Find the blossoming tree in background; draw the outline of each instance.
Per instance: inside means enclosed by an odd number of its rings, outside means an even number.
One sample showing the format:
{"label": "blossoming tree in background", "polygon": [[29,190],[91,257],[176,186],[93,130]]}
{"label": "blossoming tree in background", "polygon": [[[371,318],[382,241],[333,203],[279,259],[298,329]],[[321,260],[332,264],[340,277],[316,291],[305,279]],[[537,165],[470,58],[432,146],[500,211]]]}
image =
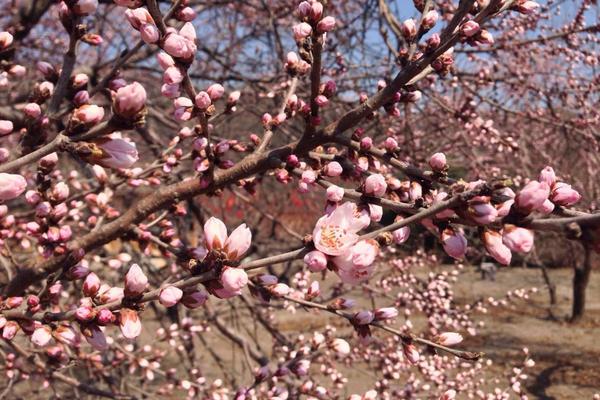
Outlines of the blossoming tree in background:
{"label": "blossoming tree in background", "polygon": [[[537,288],[516,288],[504,298],[457,306],[451,289],[466,261],[487,257],[502,265],[546,257],[543,242],[574,239],[575,267],[573,321],[582,317],[594,250],[600,250],[598,167],[598,29],[590,1],[537,3],[523,0],[401,1],[245,1],[69,0],[60,2],[23,0],[2,3],[0,48],[0,193],[2,288],[0,311],[3,369],[8,394],[33,378],[67,398],[86,394],[119,399],[157,396],[225,399],[284,398],[508,398],[510,392],[522,397],[523,368],[534,365],[527,352],[506,383],[492,381],[482,354],[462,338],[477,334],[476,310],[529,297]],[[291,313],[330,316],[341,323],[290,334],[277,323]],[[360,394],[349,389],[348,373],[365,369],[372,378]],[[209,342],[216,333],[234,346],[236,357]],[[424,266],[433,268],[429,275],[417,273]],[[424,239],[434,238],[424,251]]]}

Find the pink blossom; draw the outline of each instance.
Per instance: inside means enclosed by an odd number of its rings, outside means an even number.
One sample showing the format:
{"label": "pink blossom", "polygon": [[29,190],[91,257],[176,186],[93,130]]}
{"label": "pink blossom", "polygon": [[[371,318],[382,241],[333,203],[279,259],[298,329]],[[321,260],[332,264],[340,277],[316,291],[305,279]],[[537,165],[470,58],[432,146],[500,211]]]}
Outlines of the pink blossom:
{"label": "pink blossom", "polygon": [[192,45],[194,47],[194,51],[195,51],[195,47],[194,42],[197,37],[194,25],[190,22],[186,22],[179,31],[179,34],[188,40],[188,45]]}
{"label": "pink blossom", "polygon": [[327,266],[327,258],[324,253],[317,250],[315,250],[306,254],[303,259],[305,264],[306,264],[310,271],[315,272],[319,272],[325,270]]}
{"label": "pink blossom", "polygon": [[326,175],[330,177],[336,177],[341,175],[343,171],[343,169],[339,162],[335,161],[331,161],[324,167],[323,172]]}
{"label": "pink blossom", "polygon": [[100,280],[96,274],[91,271],[86,277],[83,283],[82,289],[84,294],[89,297],[94,297],[98,293],[101,284]]}
{"label": "pink blossom", "polygon": [[[394,243],[398,245],[403,243],[407,241],[410,235],[411,231],[410,227],[408,226],[404,226],[393,231],[392,234],[394,242]],[[397,216],[395,220],[395,222],[397,222],[403,219],[401,216]]]}
{"label": "pink blossom", "polygon": [[417,32],[417,28],[414,19],[410,18],[402,22],[401,27],[401,31],[403,36],[408,40],[412,40],[416,36]]}
{"label": "pink blossom", "polygon": [[10,134],[13,130],[14,129],[12,121],[6,120],[0,120],[0,135],[5,135]]}
{"label": "pink blossom", "polygon": [[429,10],[423,17],[422,21],[422,25],[423,29],[429,30],[430,29],[436,24],[439,18],[439,16],[438,12],[434,10]]}
{"label": "pink blossom", "polygon": [[497,261],[501,264],[505,265],[509,265],[512,257],[511,250],[503,243],[502,236],[499,232],[490,230],[485,230],[482,237],[484,245],[488,253]]}
{"label": "pink blossom", "polygon": [[446,157],[444,153],[436,153],[429,159],[429,164],[434,171],[441,172],[445,170],[447,165]]}
{"label": "pink blossom", "polygon": [[241,224],[230,234],[225,243],[224,249],[227,254],[229,260],[238,260],[246,253],[250,246],[252,238],[252,234],[249,228],[245,224]]}
{"label": "pink blossom", "polygon": [[311,184],[315,182],[317,178],[317,174],[314,170],[310,169],[309,169],[305,171],[304,170],[301,176],[301,181],[307,184]]}
{"label": "pink blossom", "polygon": [[6,340],[12,340],[16,335],[18,331],[19,327],[19,325],[14,321],[7,321],[5,325],[2,330],[2,338]]}
{"label": "pink blossom", "polygon": [[132,264],[127,273],[125,277],[125,295],[128,297],[133,297],[141,295],[146,289],[148,285],[148,279],[140,267],[136,264]]}
{"label": "pink blossom", "polygon": [[372,195],[376,197],[382,197],[386,192],[387,188],[387,184],[384,177],[380,174],[372,174],[365,180],[364,187],[364,192],[367,194]]}
{"label": "pink blossom", "polygon": [[543,182],[531,181],[516,195],[515,204],[520,210],[529,213],[541,207],[550,194],[550,189],[547,183]]}
{"label": "pink blossom", "polygon": [[195,99],[195,103],[198,108],[202,110],[206,110],[212,103],[210,96],[207,92],[201,91],[196,95]]}
{"label": "pink blossom", "polygon": [[38,103],[29,103],[24,107],[23,111],[26,115],[32,118],[37,119],[41,114],[41,109]]}
{"label": "pink blossom", "polygon": [[12,44],[14,39],[12,34],[8,32],[4,31],[0,33],[0,50],[3,50],[7,48]]}
{"label": "pink blossom", "polygon": [[369,221],[365,224],[360,215],[355,204],[350,202],[347,202],[338,207],[329,215],[321,217],[317,222],[312,234],[315,247],[322,252],[328,255],[336,256],[341,254],[352,246],[358,239],[356,232],[369,225]]}
{"label": "pink blossom", "polygon": [[375,222],[379,222],[383,216],[383,209],[380,205],[374,204],[368,204],[368,210],[370,219]]}
{"label": "pink blossom", "polygon": [[463,339],[462,335],[459,334],[454,332],[444,332],[437,336],[436,341],[440,344],[444,346],[452,346],[460,343],[464,340]]}
{"label": "pink blossom", "polygon": [[371,311],[365,310],[366,311],[361,311],[355,314],[352,320],[354,324],[361,325],[367,325],[371,323],[374,319],[375,315]]}
{"label": "pink blossom", "polygon": [[517,1],[515,5],[512,7],[515,9],[519,12],[523,14],[531,14],[535,12],[540,6],[539,4],[533,1],[526,0],[528,1]]}
{"label": "pink blossom", "polygon": [[326,193],[328,201],[335,202],[340,202],[343,200],[344,194],[344,189],[340,187],[335,185],[331,185],[331,186],[327,188]]}
{"label": "pink blossom", "polygon": [[512,225],[505,225],[503,230],[502,237],[503,243],[511,250],[517,252],[525,253],[530,252],[532,248],[534,243],[534,235],[533,231],[523,228]]}
{"label": "pink blossom", "polygon": [[183,295],[183,291],[175,286],[167,286],[160,291],[159,297],[159,301],[163,306],[167,307],[171,307],[177,304],[181,299]]}
{"label": "pink blossom", "polygon": [[147,97],[146,92],[143,86],[137,82],[131,84],[118,89],[114,98],[113,108],[116,114],[120,115],[121,117],[130,118],[135,117],[138,113],[144,109]]}
{"label": "pink blossom", "polygon": [[343,339],[337,338],[331,342],[331,348],[340,356],[345,356],[349,354],[350,354],[351,350],[349,343]]}
{"label": "pink blossom", "polygon": [[463,234],[454,230],[451,228],[447,228],[442,231],[441,239],[443,246],[445,252],[450,256],[454,258],[459,260],[463,258],[466,252],[467,248],[467,241]]}
{"label": "pink blossom", "polygon": [[496,208],[488,202],[477,202],[479,203],[472,204],[469,208],[470,215],[473,220],[479,224],[484,225],[490,224],[494,222],[498,216],[498,212]]}
{"label": "pink blossom", "polygon": [[478,33],[480,31],[480,27],[478,23],[474,21],[471,20],[464,23],[460,28],[461,33],[465,36],[467,37],[471,37]]}
{"label": "pink blossom", "polygon": [[245,271],[241,268],[237,268],[225,267],[221,274],[220,281],[224,289],[229,292],[234,293],[240,294],[242,289],[247,285],[248,281],[248,277]]}
{"label": "pink blossom", "polygon": [[52,333],[54,338],[59,342],[72,347],[77,346],[81,340],[79,334],[75,332],[75,330],[69,326],[59,325]]}
{"label": "pink blossom", "polygon": [[72,115],[71,120],[76,123],[84,124],[88,124],[90,125],[99,123],[103,119],[104,115],[104,110],[102,107],[92,104],[84,104],[75,110]]}
{"label": "pink blossom", "polygon": [[330,32],[335,28],[335,18],[328,16],[319,21],[317,25],[317,30],[319,33],[323,33]]}
{"label": "pink blossom", "polygon": [[379,251],[379,246],[374,240],[363,240],[358,242],[340,255],[333,258],[333,262],[338,268],[337,273],[342,281],[348,284],[355,285],[365,281],[370,278],[374,270],[373,263]]}
{"label": "pink blossom", "polygon": [[556,181],[556,175],[552,167],[548,166],[546,166],[540,173],[538,180],[540,182],[544,182],[551,188],[552,188]]}
{"label": "pink blossom", "polygon": [[375,310],[375,319],[380,321],[382,320],[393,319],[397,317],[399,313],[398,314],[398,310],[394,307],[383,307],[385,308],[380,308]]}
{"label": "pink blossom", "polygon": [[129,142],[119,138],[114,138],[95,142],[102,151],[102,155],[99,159],[94,159],[94,162],[104,167],[117,169],[122,168],[130,168],[139,158],[137,150],[135,146]]}
{"label": "pink blossom", "polygon": [[31,337],[31,341],[36,345],[40,347],[46,346],[52,339],[51,330],[48,326],[41,326],[34,331]]}
{"label": "pink blossom", "polygon": [[166,70],[167,68],[175,66],[175,62],[171,56],[164,52],[159,52],[157,55],[157,60],[162,69]]}
{"label": "pink blossom", "polygon": [[211,101],[215,101],[221,98],[224,94],[225,90],[223,86],[220,84],[216,83],[209,86],[206,91],[210,97]]}
{"label": "pink blossom", "polygon": [[153,24],[143,24],[140,29],[140,31],[141,37],[144,42],[148,44],[156,43],[159,39],[160,36],[158,28]]}
{"label": "pink blossom", "polygon": [[546,199],[543,203],[542,206],[536,210],[544,214],[548,214],[552,213],[555,207],[555,205],[550,199]]}
{"label": "pink blossom", "polygon": [[176,66],[170,66],[165,69],[165,71],[163,75],[163,81],[165,84],[172,85],[181,83],[183,80],[184,76],[180,68]]}
{"label": "pink blossom", "polygon": [[152,17],[148,11],[144,8],[140,7],[135,9],[129,9],[125,11],[125,15],[127,19],[131,25],[134,29],[139,30],[144,25],[149,24],[153,24],[155,23]]}
{"label": "pink blossom", "polygon": [[448,389],[439,399],[440,400],[454,400],[456,397],[456,391],[452,389]]}
{"label": "pink blossom", "polygon": [[161,87],[161,94],[166,97],[170,99],[173,99],[179,97],[181,93],[180,90],[180,86],[177,84],[163,84]]}
{"label": "pink blossom", "polygon": [[407,344],[403,343],[402,347],[404,356],[411,364],[415,364],[419,361],[420,355],[418,351],[416,350],[415,346],[411,344]]}
{"label": "pink blossom", "polygon": [[557,182],[554,186],[550,195],[550,200],[554,203],[561,206],[571,206],[577,203],[581,199],[581,195],[576,190],[572,189],[571,185],[561,182]]}
{"label": "pink blossom", "polygon": [[0,173],[0,201],[5,201],[13,199],[21,195],[25,190],[27,186],[27,183],[24,177],[18,174]]}
{"label": "pink blossom", "polygon": [[307,23],[303,22],[303,23],[298,24],[293,27],[293,33],[294,39],[298,42],[299,42],[308,37],[312,32],[312,27]]}
{"label": "pink blossom", "polygon": [[163,48],[168,54],[174,57],[179,58],[187,59],[192,57],[196,50],[195,45],[183,36],[176,33],[168,33],[164,41]]}
{"label": "pink blossom", "polygon": [[220,249],[224,246],[227,239],[227,229],[224,223],[219,219],[214,217],[210,217],[206,222],[204,226],[204,231],[206,247],[210,250],[215,249]]}
{"label": "pink blossom", "polygon": [[142,329],[142,325],[138,315],[136,311],[126,308],[120,309],[119,318],[119,326],[124,337],[129,339],[133,339],[140,335]]}
{"label": "pink blossom", "polygon": [[398,149],[398,143],[395,138],[389,137],[385,139],[384,145],[387,151],[392,152]]}

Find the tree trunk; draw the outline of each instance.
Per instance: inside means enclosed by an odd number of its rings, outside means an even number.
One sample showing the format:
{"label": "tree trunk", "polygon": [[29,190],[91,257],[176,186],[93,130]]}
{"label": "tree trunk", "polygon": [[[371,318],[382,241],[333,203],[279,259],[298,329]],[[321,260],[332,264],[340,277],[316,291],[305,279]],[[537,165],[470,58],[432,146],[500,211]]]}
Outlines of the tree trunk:
{"label": "tree trunk", "polygon": [[588,284],[591,273],[592,267],[591,255],[592,251],[591,246],[587,241],[583,241],[584,251],[584,257],[583,266],[574,266],[573,289],[573,294],[572,313],[570,321],[571,323],[578,322],[583,317],[585,309],[585,304],[586,288]]}

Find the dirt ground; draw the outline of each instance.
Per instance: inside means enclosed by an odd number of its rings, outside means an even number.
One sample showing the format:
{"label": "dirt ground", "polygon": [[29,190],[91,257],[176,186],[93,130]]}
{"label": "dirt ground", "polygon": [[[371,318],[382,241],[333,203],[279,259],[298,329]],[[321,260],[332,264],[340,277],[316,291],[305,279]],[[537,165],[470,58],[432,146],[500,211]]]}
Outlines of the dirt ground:
{"label": "dirt ground", "polygon": [[[528,347],[536,364],[529,372],[530,377],[525,386],[530,399],[550,400],[577,399],[591,399],[595,393],[600,393],[600,274],[596,270],[592,275],[587,292],[586,314],[583,320],[574,326],[564,321],[570,314],[572,269],[555,269],[548,272],[557,289],[557,304],[551,311],[556,319],[551,319],[549,311],[549,298],[547,290],[542,290],[527,302],[520,301],[512,306],[491,309],[487,315],[481,315],[480,319],[486,323],[478,335],[465,341],[466,346],[475,346],[495,362],[496,367],[502,366],[506,367],[522,359],[522,347]],[[513,268],[500,270],[494,282],[479,280],[476,272],[466,272],[455,287],[458,299],[469,299],[486,296],[501,296],[509,288],[538,286],[543,287],[544,283],[540,270]]]}

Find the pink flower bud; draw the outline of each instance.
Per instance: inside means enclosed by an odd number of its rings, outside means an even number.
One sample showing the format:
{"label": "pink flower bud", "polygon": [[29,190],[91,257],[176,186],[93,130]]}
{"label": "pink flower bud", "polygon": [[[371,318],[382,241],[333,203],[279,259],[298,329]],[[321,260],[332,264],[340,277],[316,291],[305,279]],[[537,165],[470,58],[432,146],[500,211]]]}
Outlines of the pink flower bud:
{"label": "pink flower bud", "polygon": [[156,43],[159,39],[159,32],[157,27],[153,24],[143,24],[140,29],[140,31],[141,37],[144,42],[148,44]]}
{"label": "pink flower bud", "polygon": [[329,187],[328,186],[326,193],[328,202],[329,201],[334,202],[341,202],[344,196],[344,189],[338,186],[334,185],[333,185]]}
{"label": "pink flower bud", "polygon": [[175,286],[168,286],[160,290],[159,301],[163,306],[167,307],[171,307],[177,304],[181,299],[183,295],[183,291]]}
{"label": "pink flower bud", "polygon": [[83,283],[83,293],[88,297],[95,297],[99,290],[101,284],[100,280],[96,274],[91,271],[86,277]]}
{"label": "pink flower bud", "polygon": [[96,316],[96,320],[98,324],[103,326],[111,324],[115,322],[116,318],[112,311],[106,308],[99,310],[97,315]]}
{"label": "pink flower bud", "polygon": [[315,103],[320,107],[325,107],[329,102],[328,98],[326,96],[322,95],[318,95],[315,99]]}
{"label": "pink flower bud", "polygon": [[363,150],[369,150],[372,146],[373,143],[372,138],[367,136],[368,137],[363,137],[360,141],[360,148]]}
{"label": "pink flower bud", "polygon": [[315,272],[319,272],[325,270],[327,266],[327,259],[324,253],[317,250],[315,250],[308,253],[304,256],[304,263],[306,264],[310,271]]}
{"label": "pink flower bud", "polygon": [[433,170],[437,172],[441,172],[444,171],[447,165],[446,162],[446,157],[444,153],[436,153],[429,159],[429,164]]}
{"label": "pink flower bud", "polygon": [[54,330],[53,335],[56,340],[61,343],[69,346],[73,347],[79,344],[80,338],[78,334],[69,326],[60,325]]}
{"label": "pink flower bud", "polygon": [[202,110],[206,110],[212,103],[210,95],[207,92],[201,91],[196,95],[195,99],[195,103],[198,108]]}
{"label": "pink flower bud", "polygon": [[400,228],[393,231],[392,234],[394,242],[394,243],[398,245],[403,243],[407,241],[410,235],[411,230],[409,226],[405,226]]}
{"label": "pink flower bud", "polygon": [[162,69],[166,70],[167,68],[175,66],[175,62],[171,56],[164,52],[159,52],[157,55],[157,60]]}
{"label": "pink flower bud", "polygon": [[92,104],[85,104],[76,109],[71,116],[71,120],[76,123],[91,125],[99,123],[103,119],[104,115],[104,110],[102,107]]}
{"label": "pink flower bud", "polygon": [[437,23],[439,16],[439,14],[434,10],[429,10],[423,17],[422,24],[422,28],[426,30],[428,30],[432,28]]}
{"label": "pink flower bud", "polygon": [[554,186],[550,195],[550,200],[554,203],[561,206],[571,206],[577,203],[581,199],[581,195],[568,184],[561,182],[557,182]]}
{"label": "pink flower bud", "polygon": [[40,347],[46,346],[52,339],[51,330],[48,326],[43,326],[35,329],[31,337],[31,342]]}
{"label": "pink flower bud", "polygon": [[93,159],[94,162],[104,167],[120,169],[118,168],[130,168],[139,158],[136,147],[123,139],[117,138],[99,141],[95,142],[102,151],[102,157],[99,159]]}
{"label": "pink flower bud", "polygon": [[241,290],[247,285],[248,281],[248,277],[246,273],[243,269],[239,268],[225,267],[221,274],[220,281],[224,289],[230,292],[241,294]]}
{"label": "pink flower bud", "polygon": [[200,291],[196,291],[194,292],[185,294],[182,298],[181,302],[184,306],[188,308],[193,309],[197,308],[205,304],[205,303],[208,298],[208,294],[204,292]]}
{"label": "pink flower bud", "polygon": [[183,36],[176,33],[169,33],[166,37],[163,45],[163,49],[170,55],[177,58],[187,59],[192,57],[196,50],[195,44],[188,39]]}
{"label": "pink flower bud", "polygon": [[372,174],[365,180],[364,187],[364,193],[377,197],[381,197],[385,195],[387,188],[387,184],[384,177],[380,174]]}
{"label": "pink flower bud", "polygon": [[0,136],[6,135],[11,133],[13,130],[14,129],[12,121],[6,120],[0,120]]}
{"label": "pink flower bud", "polygon": [[415,21],[411,18],[404,21],[403,22],[401,26],[401,31],[404,38],[410,41],[416,37],[417,31],[416,25]]}
{"label": "pink flower bud", "polygon": [[7,48],[12,44],[14,39],[12,34],[8,32],[4,31],[0,33],[0,50],[3,50]]}
{"label": "pink flower bud", "polygon": [[466,252],[467,248],[467,241],[465,237],[459,232],[454,231],[452,228],[447,228],[442,232],[441,239],[442,243],[445,251],[448,255],[454,258],[459,260],[463,258]]}
{"label": "pink flower bud", "polygon": [[394,138],[390,137],[387,137],[384,143],[385,148],[390,152],[393,152],[397,150],[398,148],[398,143]]}
{"label": "pink flower bud", "polygon": [[78,320],[82,322],[86,322],[91,321],[94,317],[94,313],[91,307],[89,306],[81,306],[77,308],[75,312],[75,316]]}
{"label": "pink flower bud", "polygon": [[165,84],[161,86],[161,94],[166,97],[170,99],[173,99],[179,97],[181,93],[180,90],[180,86],[177,84]]}
{"label": "pink flower bud", "polygon": [[335,18],[331,16],[327,16],[318,22],[317,27],[317,31],[320,33],[326,33],[331,31],[335,28],[336,22]]}
{"label": "pink flower bud", "polygon": [[393,319],[397,317],[398,315],[398,311],[396,308],[392,307],[387,307],[383,308],[377,309],[375,311],[375,319],[378,320],[382,320]]}
{"label": "pink flower bud", "polygon": [[482,239],[485,247],[488,253],[497,261],[501,264],[505,265],[509,265],[511,260],[512,256],[511,250],[503,243],[502,236],[499,232],[494,231],[490,230],[486,230],[483,232]]}
{"label": "pink flower bud", "polygon": [[0,173],[0,201],[5,201],[13,199],[21,195],[25,190],[27,186],[27,183],[24,177],[16,174]]}
{"label": "pink flower bud", "polygon": [[2,331],[2,338],[6,340],[12,340],[16,335],[18,331],[19,327],[19,325],[14,321],[7,321]]}
{"label": "pink flower bud", "polygon": [[532,1],[526,0],[528,1],[516,2],[516,4],[512,7],[520,13],[525,14],[531,14],[535,12],[540,6],[539,4],[533,1]]}
{"label": "pink flower bud", "polygon": [[88,104],[90,100],[89,92],[85,90],[81,90],[76,93],[73,99],[73,102],[76,107],[79,107],[85,104]]}
{"label": "pink flower bud", "polygon": [[229,260],[237,260],[241,258],[247,251],[250,247],[252,238],[251,230],[245,224],[241,224],[231,233],[225,242],[224,249],[226,253]]}
{"label": "pink flower bud", "polygon": [[555,204],[549,199],[548,199],[544,201],[544,203],[536,210],[546,215],[552,213],[555,207]]}
{"label": "pink flower bud", "polygon": [[136,264],[132,264],[130,268],[125,277],[125,295],[128,297],[135,297],[141,295],[146,289],[148,285],[148,279],[140,267]]}
{"label": "pink flower bud", "polygon": [[217,83],[210,85],[206,91],[210,97],[211,101],[215,101],[221,98],[224,94],[225,90],[223,86]]}
{"label": "pink flower bud", "polygon": [[82,329],[82,333],[87,342],[97,351],[103,351],[108,348],[108,344],[105,336],[102,330],[98,326],[94,325],[89,325]]}
{"label": "pink flower bud", "polygon": [[317,178],[317,175],[315,171],[310,169],[309,170],[303,171],[301,178],[302,182],[309,184],[311,184],[315,182]]}
{"label": "pink flower bud", "polygon": [[310,18],[314,21],[318,21],[321,19],[323,12],[323,6],[320,2],[316,1],[312,3],[309,13]]}
{"label": "pink flower bud", "polygon": [[402,346],[403,349],[403,353],[406,359],[412,364],[416,364],[419,360],[420,356],[414,345],[410,344],[404,344],[404,342]]}
{"label": "pink flower bud", "polygon": [[27,116],[36,119],[41,116],[41,110],[40,106],[36,103],[29,103],[24,107],[23,111]]}
{"label": "pink flower bud", "polygon": [[465,36],[467,37],[471,37],[478,33],[480,31],[480,27],[478,23],[474,21],[471,20],[464,23],[460,28],[461,33]]}
{"label": "pink flower bud", "polygon": [[142,327],[142,325],[138,315],[136,311],[126,308],[122,308],[119,314],[119,326],[124,337],[129,339],[133,339],[140,335]]}
{"label": "pink flower bud", "polygon": [[494,44],[494,40],[492,35],[489,31],[485,30],[481,30],[478,35],[476,39],[477,43],[480,44],[486,45],[490,45]]}
{"label": "pink flower bud", "polygon": [[229,106],[236,105],[239,100],[241,96],[241,91],[234,91],[229,94],[227,102]]}
{"label": "pink flower bud", "polygon": [[343,339],[339,338],[335,338],[331,343],[331,349],[334,351],[341,357],[348,356],[346,355],[350,354],[351,350],[349,343]]}
{"label": "pink flower bud", "polygon": [[303,23],[298,24],[293,27],[293,33],[294,39],[298,42],[302,41],[310,35],[311,35],[312,31],[312,27],[307,23],[303,22]]}
{"label": "pink flower bud", "polygon": [[290,292],[291,290],[289,286],[285,284],[281,283],[276,284],[269,287],[269,291],[273,296],[278,297],[287,296]]}
{"label": "pink flower bud", "polygon": [[538,180],[540,182],[545,182],[551,189],[553,186],[556,182],[556,175],[552,167],[548,166],[546,166],[540,173]]}
{"label": "pink flower bud", "polygon": [[341,175],[343,171],[343,169],[339,162],[335,161],[331,161],[333,162],[329,162],[324,168],[323,171],[326,176],[332,177],[336,177]]}
{"label": "pink flower bud", "polygon": [[196,18],[196,13],[193,8],[189,7],[184,7],[178,11],[177,16],[178,19],[185,22],[189,22]]}
{"label": "pink flower bud", "polygon": [[547,183],[543,182],[531,181],[515,196],[515,205],[523,212],[529,213],[541,207],[546,199],[547,200],[550,194],[550,189]]}
{"label": "pink flower bud", "polygon": [[422,187],[419,182],[414,181],[410,183],[409,192],[409,198],[413,201],[415,201],[422,198]]}
{"label": "pink flower bud", "polygon": [[118,89],[114,98],[113,107],[114,112],[118,115],[125,118],[134,118],[138,113],[144,109],[147,97],[146,92],[143,86],[137,82],[131,84]]}
{"label": "pink flower bud", "polygon": [[517,252],[525,253],[530,252],[532,248],[534,243],[534,235],[533,231],[523,228],[517,227],[513,225],[505,225],[502,236],[503,243],[511,250]]}
{"label": "pink flower bud", "polygon": [[352,322],[358,325],[367,325],[371,323],[374,319],[375,317],[373,313],[373,312],[366,310],[359,312],[355,314],[352,320]]}
{"label": "pink flower bud", "polygon": [[444,346],[452,346],[460,343],[464,340],[463,339],[462,335],[459,334],[454,332],[444,332],[437,336],[436,341],[440,344]]}
{"label": "pink flower bud", "polygon": [[77,73],[72,79],[72,83],[75,88],[81,88],[84,86],[86,86],[89,81],[89,76],[83,73]]}

